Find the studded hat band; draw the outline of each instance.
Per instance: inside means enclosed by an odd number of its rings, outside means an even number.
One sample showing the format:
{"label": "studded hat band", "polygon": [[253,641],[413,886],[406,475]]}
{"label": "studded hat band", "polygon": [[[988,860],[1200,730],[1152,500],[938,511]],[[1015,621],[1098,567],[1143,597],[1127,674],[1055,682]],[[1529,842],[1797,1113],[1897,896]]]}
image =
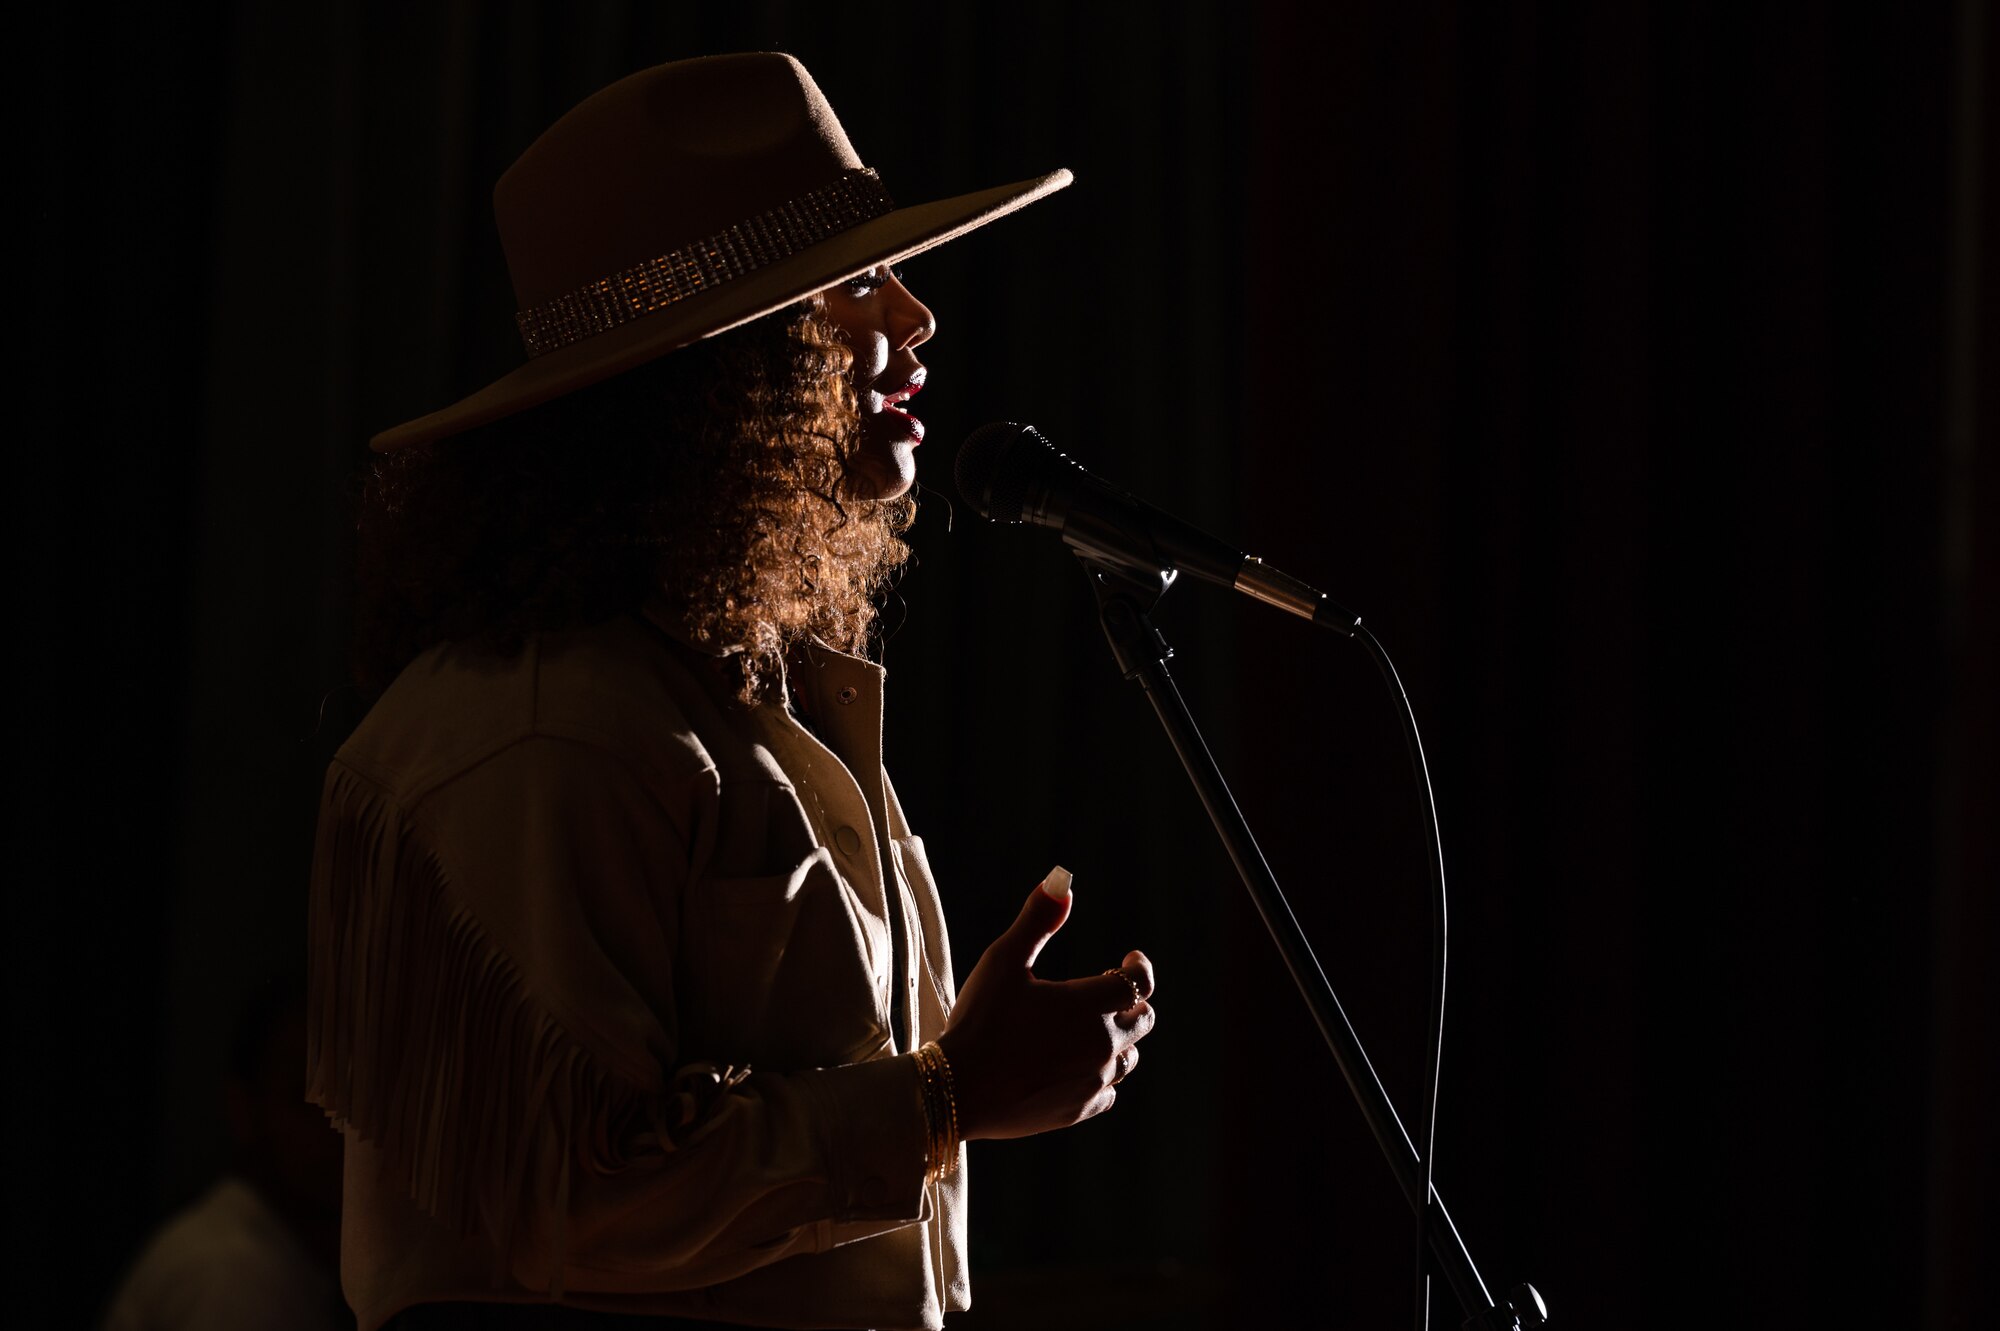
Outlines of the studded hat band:
{"label": "studded hat band", "polygon": [[603,332],[775,263],[855,226],[891,212],[895,207],[872,168],[844,171],[838,180],[732,225],[701,241],[669,252],[519,313],[515,316],[530,359]]}

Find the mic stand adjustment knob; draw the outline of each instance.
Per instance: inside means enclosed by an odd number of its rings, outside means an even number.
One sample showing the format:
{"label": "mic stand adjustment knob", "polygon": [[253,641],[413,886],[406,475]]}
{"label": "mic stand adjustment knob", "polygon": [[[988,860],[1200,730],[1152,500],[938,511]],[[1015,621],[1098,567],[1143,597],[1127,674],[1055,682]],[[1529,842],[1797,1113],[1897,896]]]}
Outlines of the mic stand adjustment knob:
{"label": "mic stand adjustment knob", "polygon": [[1547,1325],[1548,1317],[1546,1306],[1532,1284],[1522,1283],[1511,1288],[1508,1298],[1485,1312],[1467,1320],[1463,1325],[1464,1331],[1527,1331]]}

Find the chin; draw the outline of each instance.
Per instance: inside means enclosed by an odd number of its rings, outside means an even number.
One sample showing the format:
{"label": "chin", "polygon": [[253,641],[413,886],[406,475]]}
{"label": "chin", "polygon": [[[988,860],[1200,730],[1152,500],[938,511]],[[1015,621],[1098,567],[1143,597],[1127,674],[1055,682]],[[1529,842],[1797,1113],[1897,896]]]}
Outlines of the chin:
{"label": "chin", "polygon": [[912,447],[905,446],[892,449],[887,456],[862,456],[856,460],[849,481],[849,493],[855,498],[873,500],[889,500],[899,498],[910,492],[916,481],[916,465]]}
{"label": "chin", "polygon": [[850,483],[848,490],[849,497],[866,501],[887,501],[905,497],[914,487],[916,477],[912,475],[890,479],[874,476],[857,476]]}

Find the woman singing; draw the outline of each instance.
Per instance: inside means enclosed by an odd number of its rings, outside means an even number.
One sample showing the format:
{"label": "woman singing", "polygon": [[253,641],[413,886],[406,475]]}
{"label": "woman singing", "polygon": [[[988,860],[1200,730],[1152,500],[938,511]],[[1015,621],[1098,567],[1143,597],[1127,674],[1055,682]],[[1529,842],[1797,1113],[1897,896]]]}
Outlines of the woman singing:
{"label": "woman singing", "polygon": [[904,557],[921,424],[911,412],[935,320],[891,266],[1064,187],[1067,173],[900,209],[858,157],[805,69],[768,53],[675,62],[625,78],[570,111],[499,180],[494,206],[516,291],[527,363],[461,403],[381,434],[362,509],[363,672],[385,691],[327,773],[312,887],[310,1093],[347,1135],[341,1278],[361,1327],[710,1326],[932,1328],[967,1303],[964,1142],[1062,1128],[1110,1108],[1154,1022],[1151,963],[1136,951],[1099,976],[1053,982],[1030,970],[1069,909],[1068,874],[1054,870],[957,989],[936,886],[881,763],[883,670],[868,659],[877,593]]}

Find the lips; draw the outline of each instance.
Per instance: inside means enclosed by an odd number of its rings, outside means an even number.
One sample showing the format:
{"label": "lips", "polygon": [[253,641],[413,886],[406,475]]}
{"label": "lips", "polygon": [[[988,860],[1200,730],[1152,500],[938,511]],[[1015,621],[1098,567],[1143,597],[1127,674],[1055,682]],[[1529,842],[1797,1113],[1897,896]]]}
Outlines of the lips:
{"label": "lips", "polygon": [[924,387],[925,373],[921,368],[903,380],[886,383],[879,382],[870,390],[881,398],[880,414],[895,418],[912,441],[922,441],[924,430],[922,421],[909,411],[904,405]]}

